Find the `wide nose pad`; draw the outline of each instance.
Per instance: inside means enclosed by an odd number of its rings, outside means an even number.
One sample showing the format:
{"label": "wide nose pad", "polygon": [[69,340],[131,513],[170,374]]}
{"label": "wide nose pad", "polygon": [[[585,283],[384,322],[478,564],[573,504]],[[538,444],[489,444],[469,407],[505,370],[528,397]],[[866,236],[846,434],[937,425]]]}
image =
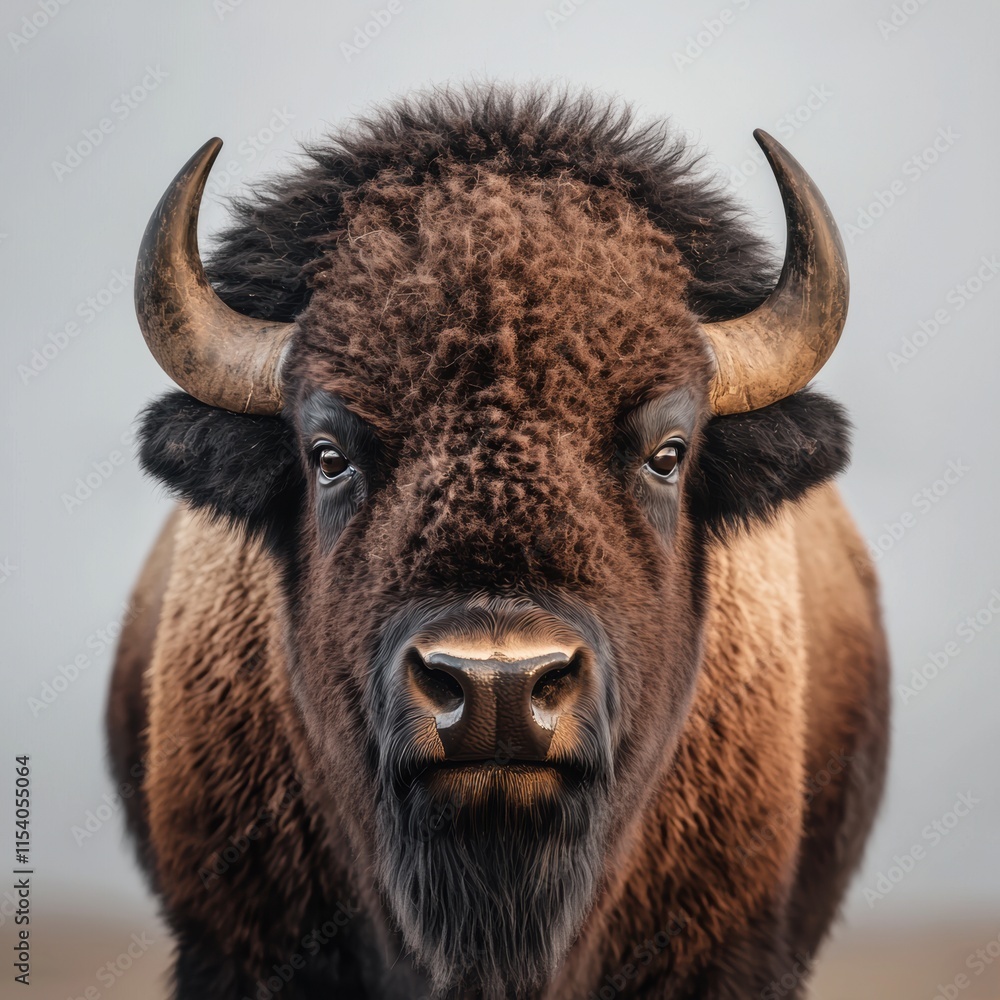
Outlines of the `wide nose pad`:
{"label": "wide nose pad", "polygon": [[424,653],[412,648],[407,658],[410,681],[415,695],[432,711],[447,760],[491,760],[500,764],[516,761],[543,761],[546,756],[558,721],[576,700],[584,664],[578,655],[560,650],[518,659],[494,656],[478,658],[437,649]]}

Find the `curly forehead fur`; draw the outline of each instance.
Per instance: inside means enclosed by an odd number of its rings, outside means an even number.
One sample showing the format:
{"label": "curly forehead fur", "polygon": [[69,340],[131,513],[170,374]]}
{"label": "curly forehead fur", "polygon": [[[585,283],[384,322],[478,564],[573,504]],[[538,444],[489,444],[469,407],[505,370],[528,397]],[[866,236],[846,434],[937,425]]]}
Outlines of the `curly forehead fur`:
{"label": "curly forehead fur", "polygon": [[[558,416],[581,430],[606,415],[595,403],[599,396],[620,400],[635,394],[653,373],[675,384],[708,377],[709,363],[699,335],[682,302],[690,277],[672,238],[655,227],[616,190],[595,188],[559,173],[545,178],[504,175],[482,165],[441,163],[434,185],[413,188],[392,177],[375,179],[344,201],[347,230],[318,277],[311,305],[302,317],[297,372],[373,412],[364,414],[387,431],[405,415],[418,428],[430,402],[442,409],[474,401],[465,433],[514,411],[524,419]],[[378,414],[372,388],[392,402],[391,414]]]}

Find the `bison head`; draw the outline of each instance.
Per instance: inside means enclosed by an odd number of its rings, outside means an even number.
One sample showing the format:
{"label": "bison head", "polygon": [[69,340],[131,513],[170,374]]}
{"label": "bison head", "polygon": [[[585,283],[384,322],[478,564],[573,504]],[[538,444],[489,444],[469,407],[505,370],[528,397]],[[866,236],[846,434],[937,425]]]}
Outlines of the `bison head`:
{"label": "bison head", "polygon": [[184,390],[150,407],[144,425],[142,461],[188,501],[266,538],[283,574],[291,689],[339,824],[409,947],[441,990],[468,984],[497,997],[545,979],[578,932],[606,872],[670,763],[698,675],[704,606],[701,560],[711,536],[750,523],[839,469],[846,455],[842,419],[834,405],[802,388],[834,349],[848,299],[842,247],[823,199],[796,161],[773,138],[757,134],[781,186],[789,240],[780,278],[728,204],[664,138],[591,101],[553,101],[494,90],[399,105],[354,132],[312,151],[312,165],[240,210],[206,277],[196,248],[197,205],[220,141],[208,142],[179,173],[150,220],[137,271],[137,312],[151,351]]}

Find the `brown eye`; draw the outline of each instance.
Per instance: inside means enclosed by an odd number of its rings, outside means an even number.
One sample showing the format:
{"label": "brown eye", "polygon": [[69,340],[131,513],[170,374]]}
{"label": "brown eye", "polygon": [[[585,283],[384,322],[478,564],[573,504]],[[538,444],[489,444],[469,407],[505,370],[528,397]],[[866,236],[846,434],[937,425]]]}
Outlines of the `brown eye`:
{"label": "brown eye", "polygon": [[651,471],[661,478],[670,479],[675,478],[678,466],[684,450],[683,444],[678,441],[671,441],[664,445],[648,460],[647,465]]}
{"label": "brown eye", "polygon": [[350,464],[345,456],[335,448],[329,445],[321,445],[316,448],[317,461],[321,477],[325,481],[331,481],[344,473],[350,468]]}

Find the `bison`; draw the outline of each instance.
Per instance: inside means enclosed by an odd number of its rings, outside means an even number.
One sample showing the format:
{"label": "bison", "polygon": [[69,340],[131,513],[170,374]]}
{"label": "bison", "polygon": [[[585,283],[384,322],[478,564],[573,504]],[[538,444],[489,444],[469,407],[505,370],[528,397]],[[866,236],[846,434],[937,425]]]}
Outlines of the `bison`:
{"label": "bison", "polygon": [[203,268],[197,244],[198,204],[221,141],[206,142],[169,185],[146,230],[136,272],[137,319],[153,356],[179,386],[143,412],[140,462],[180,500],[140,576],[114,669],[107,724],[113,772],[136,791],[126,799],[138,855],[176,939],[175,996],[193,998],[759,998],[799,996],[872,825],[883,784],[887,739],[887,658],[872,566],[831,480],[848,462],[849,424],[841,407],[807,385],[835,347],[845,322],[849,287],[842,243],[821,192],[775,139],[755,132],[779,185],[788,227],[781,268],[736,206],[665,124],[640,125],[629,108],[594,96],[489,86],[434,91],[399,101],[308,149],[301,166],[235,205],[233,220]]}

